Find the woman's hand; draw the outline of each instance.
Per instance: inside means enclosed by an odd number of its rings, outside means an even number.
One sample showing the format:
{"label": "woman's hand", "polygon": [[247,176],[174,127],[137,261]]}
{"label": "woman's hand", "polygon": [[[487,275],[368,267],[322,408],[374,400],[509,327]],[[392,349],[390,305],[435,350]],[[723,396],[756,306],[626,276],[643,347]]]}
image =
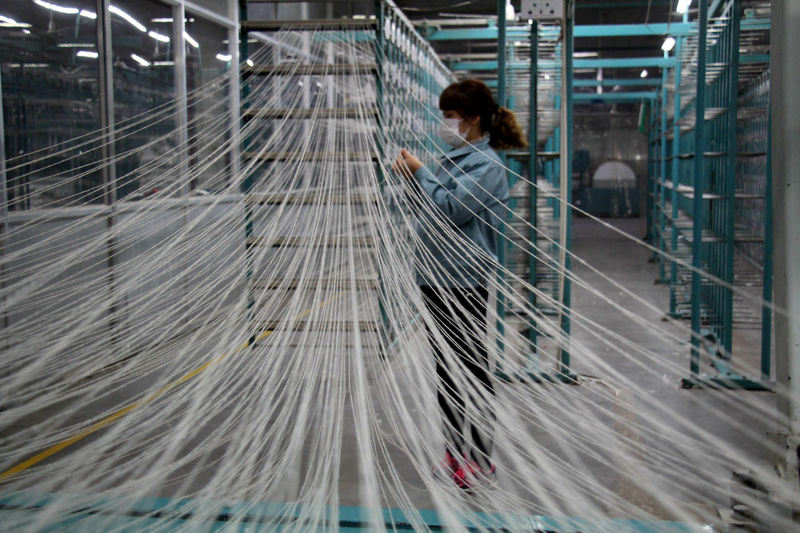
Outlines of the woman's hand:
{"label": "woman's hand", "polygon": [[420,160],[405,149],[402,149],[392,167],[394,171],[409,179],[413,178],[414,173],[423,166]]}

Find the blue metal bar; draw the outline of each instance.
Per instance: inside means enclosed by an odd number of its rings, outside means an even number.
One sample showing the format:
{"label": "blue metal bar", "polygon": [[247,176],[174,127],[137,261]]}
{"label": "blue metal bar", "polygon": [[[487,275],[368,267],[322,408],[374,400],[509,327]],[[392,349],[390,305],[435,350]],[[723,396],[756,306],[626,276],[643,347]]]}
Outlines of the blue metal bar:
{"label": "blue metal bar", "polygon": [[[486,27],[484,28],[458,29],[448,29],[434,30],[428,34],[428,41],[459,40],[498,40],[498,29],[495,27]],[[506,37],[508,39],[520,40],[528,38],[530,32],[526,29],[508,29]]]}
{"label": "blue metal bar", "polygon": [[762,298],[766,304],[762,307],[761,360],[761,378],[764,382],[769,381],[771,370],[772,311],[767,304],[771,304],[773,300],[773,208],[771,138],[772,127],[771,120],[771,100],[768,105],[767,152],[764,195],[764,249]]}
{"label": "blue metal bar", "polygon": [[[665,214],[666,204],[667,149],[667,141],[666,137],[667,127],[667,114],[668,94],[666,85],[668,72],[665,68],[662,72],[661,106],[660,133],[660,151],[659,180],[657,188],[659,201],[658,226],[658,247],[660,251],[664,252],[666,247],[665,240],[665,228],[666,218]],[[662,283],[666,281],[665,263],[662,254],[659,258],[659,281]],[[668,57],[668,52],[664,52],[665,57]]]}
{"label": "blue metal bar", "polygon": [[[695,29],[695,23],[682,22],[684,23],[628,24],[587,25],[574,26],[574,34],[575,38],[596,37],[617,37],[649,35],[658,36],[670,35],[676,37],[689,35]],[[469,40],[494,40],[498,38],[497,27],[483,27],[485,28],[434,29],[428,28],[427,35],[428,41]],[[742,19],[742,30],[765,30],[771,28],[769,19],[752,18],[754,19]],[[528,38],[528,29],[510,28],[507,32],[506,39],[521,40]],[[556,38],[557,34],[553,33],[552,38]],[[544,40],[548,37],[543,35]]]}
{"label": "blue metal bar", "polygon": [[766,30],[770,30],[771,26],[771,22],[770,19],[750,18],[744,18],[740,19],[741,30],[745,31]]}
{"label": "blue metal bar", "polygon": [[692,262],[693,269],[691,277],[691,327],[692,331],[690,365],[690,370],[693,377],[699,373],[699,362],[700,358],[699,347],[701,335],[701,290],[702,278],[700,273],[703,267],[702,246],[703,212],[703,192],[705,179],[704,172],[705,133],[704,129],[705,103],[706,51],[708,0],[698,0],[699,4],[698,31],[697,76],[695,104],[696,122],[695,126],[694,173],[693,223]]}
{"label": "blue metal bar", "polygon": [[[534,21],[531,26],[530,41],[530,76],[529,101],[529,129],[528,136],[529,150],[528,171],[530,183],[529,188],[529,240],[530,244],[528,250],[529,264],[528,281],[531,287],[536,287],[537,261],[537,204],[538,200],[537,181],[537,116],[538,94],[538,22]],[[537,353],[537,366],[538,368],[537,329],[534,319],[529,316],[528,321],[528,361]],[[536,295],[532,289],[528,294],[528,303],[532,311],[536,306]]]}
{"label": "blue metal bar", "polygon": [[[575,38],[590,37],[616,37],[648,35],[661,36],[659,35],[686,36],[693,29],[694,23],[656,23],[654,24],[625,24],[585,25],[575,26],[574,33]],[[429,41],[458,40],[494,40],[498,38],[498,27],[443,29],[429,30],[427,37]],[[517,40],[527,38],[529,34],[528,29],[510,28],[507,32],[506,38]]]}
{"label": "blue metal bar", "polygon": [[[673,120],[672,162],[671,174],[673,187],[671,191],[671,220],[675,221],[678,217],[679,211],[678,186],[680,179],[680,168],[678,156],[681,150],[680,142],[681,132],[678,117],[674,115]],[[676,317],[677,300],[676,295],[678,276],[677,263],[673,261],[670,264],[670,289],[669,316]],[[678,247],[678,232],[673,221],[670,233],[670,253],[675,257]],[[677,38],[674,50],[674,57],[681,57],[685,37]],[[673,108],[677,114],[681,107],[681,94],[679,90],[674,90]],[[679,85],[682,74],[682,63],[678,61],[675,68],[675,83]]]}
{"label": "blue metal bar", "polygon": [[[500,236],[498,240],[498,262],[501,268],[498,269],[498,283],[500,288],[497,292],[497,310],[498,316],[497,323],[498,337],[497,341],[498,351],[501,359],[504,352],[505,336],[505,293],[506,283],[504,271],[506,264],[506,253],[507,243],[505,218],[498,229]],[[497,72],[498,70],[497,104],[506,107],[506,19],[505,15],[506,5],[505,0],[497,0],[498,26],[497,30],[498,40],[497,46],[498,52]],[[502,153],[501,158],[505,166],[507,166],[507,157]]]}
{"label": "blue metal bar", "polygon": [[[99,496],[96,502],[90,502],[53,524],[47,530],[92,531],[114,529],[125,531],[160,529],[172,530],[176,528],[175,517],[186,520],[185,525],[195,525],[212,532],[231,528],[231,516],[240,517],[243,524],[272,525],[268,530],[279,532],[296,529],[297,518],[307,511],[300,505],[291,505],[281,502],[242,502],[223,505],[183,498],[143,497],[129,502],[127,506],[111,507]],[[579,531],[606,530],[629,532],[689,533],[699,530],[701,524],[670,521],[627,519],[608,519],[534,515],[525,516],[512,513],[497,513],[474,511],[463,517],[462,529],[469,532],[491,530],[510,531],[520,523],[531,524],[531,530],[563,533]],[[319,527],[310,531],[338,529],[344,531],[411,531],[412,518],[401,508],[381,508],[378,515],[383,524],[371,523],[372,513],[368,508],[353,506],[327,506],[315,510],[320,516]],[[0,496],[0,522],[12,517],[18,520],[21,513],[27,513],[32,523],[63,503],[66,495],[55,493],[8,492]],[[450,523],[435,510],[421,509],[415,511],[416,519],[432,530],[444,532]],[[192,515],[202,508],[207,515]]]}
{"label": "blue metal bar", "polygon": [[572,97],[575,102],[595,101],[639,101],[643,99],[652,100],[658,98],[658,93],[654,91],[652,92],[634,92],[612,93],[597,94],[593,93],[573,93]]}
{"label": "blue metal bar", "polygon": [[686,36],[693,30],[695,25],[691,23],[655,23],[651,24],[612,24],[590,25],[576,25],[574,28],[574,38],[593,37],[614,37],[637,36],[664,36],[668,35],[677,36]]}
{"label": "blue metal bar", "polygon": [[[571,247],[571,224],[572,186],[572,164],[573,140],[572,135],[573,97],[571,89],[573,78],[573,57],[574,45],[573,30],[574,16],[570,12],[562,22],[563,41],[565,48],[565,62],[562,73],[567,88],[565,105],[566,121],[562,126],[566,132],[566,144],[562,153],[562,165],[566,170],[566,191],[560,191],[566,202],[562,207],[565,211],[564,222],[566,226],[565,231],[565,241],[560,243],[568,252]],[[571,327],[570,305],[571,301],[571,282],[568,276],[571,268],[571,259],[569,253],[566,253],[564,263],[564,269],[563,290],[561,295],[562,313],[560,326],[565,336],[569,339]],[[570,365],[570,350],[562,349],[560,353],[558,372],[564,374],[571,374]]]}
{"label": "blue metal bar", "polygon": [[[639,57],[633,58],[591,59],[573,59],[573,67],[577,69],[618,68],[672,68],[675,64],[675,58],[651,57]],[[488,71],[494,71],[498,69],[498,61],[460,61],[449,64],[451,70]],[[530,67],[527,61],[507,62],[506,68],[513,70],[526,70]],[[543,61],[539,64],[544,68],[559,68],[560,64],[556,61]]]}
{"label": "blue metal bar", "polygon": [[[451,70],[493,71],[495,71],[499,69],[498,61],[462,61],[449,64]],[[507,62],[506,67],[507,69],[518,70],[527,70],[529,66],[528,62],[518,61],[514,62]]]}
{"label": "blue metal bar", "polygon": [[739,64],[754,64],[763,63],[767,64],[770,62],[770,58],[769,54],[744,54],[740,56]]}
{"label": "blue metal bar", "polygon": [[[739,23],[741,11],[740,0],[732,0],[731,8],[729,40],[727,44],[729,57],[728,82],[727,87],[722,87],[727,93],[727,143],[728,157],[725,181],[725,218],[724,223],[726,243],[724,251],[723,280],[731,286],[734,281],[735,213],[735,200],[737,160],[737,118],[738,108],[737,104],[739,73],[738,67],[740,39],[740,27]],[[722,291],[722,303],[724,323],[723,327],[722,344],[725,354],[731,354],[733,338],[733,293],[731,287],[719,287]]]}
{"label": "blue metal bar", "polygon": [[611,87],[618,86],[623,87],[654,86],[659,86],[663,83],[661,80],[653,78],[647,78],[643,79],[639,78],[633,78],[629,79],[605,79],[601,80],[591,79],[577,79],[573,80],[573,87],[598,87],[596,86]]}
{"label": "blue metal bar", "polygon": [[572,62],[575,69],[604,68],[638,68],[643,67],[670,68],[674,67],[676,61],[674,58],[652,57],[637,57],[635,58],[622,58],[576,59]]}

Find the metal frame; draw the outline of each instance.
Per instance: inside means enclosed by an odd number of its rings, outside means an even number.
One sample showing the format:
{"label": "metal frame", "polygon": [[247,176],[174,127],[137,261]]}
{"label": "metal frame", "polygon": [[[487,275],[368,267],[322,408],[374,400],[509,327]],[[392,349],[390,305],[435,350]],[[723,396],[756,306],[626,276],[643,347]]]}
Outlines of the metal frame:
{"label": "metal frame", "polygon": [[[690,319],[691,328],[689,376],[682,381],[684,387],[700,386],[742,388],[760,390],[769,389],[769,316],[765,311],[762,318],[761,377],[754,380],[731,370],[730,362],[733,346],[734,311],[732,286],[735,282],[734,257],[740,244],[755,237],[742,235],[735,220],[740,203],[760,197],[756,194],[739,192],[737,185],[737,170],[743,158],[755,155],[742,152],[742,141],[737,134],[738,100],[741,79],[739,65],[762,60],[760,56],[739,56],[740,31],[764,31],[765,25],[761,19],[741,19],[740,0],[717,0],[709,7],[709,0],[700,0],[697,13],[697,34],[677,37],[670,74],[663,78],[661,97],[655,104],[650,133],[650,156],[656,158],[649,166],[648,233],[651,243],[660,250],[692,264],[692,271],[659,255],[653,256],[659,263],[659,281],[670,285],[669,316]],[[714,368],[714,374],[700,374],[701,359],[706,356]],[[723,281],[715,284],[705,279],[704,271]]]}

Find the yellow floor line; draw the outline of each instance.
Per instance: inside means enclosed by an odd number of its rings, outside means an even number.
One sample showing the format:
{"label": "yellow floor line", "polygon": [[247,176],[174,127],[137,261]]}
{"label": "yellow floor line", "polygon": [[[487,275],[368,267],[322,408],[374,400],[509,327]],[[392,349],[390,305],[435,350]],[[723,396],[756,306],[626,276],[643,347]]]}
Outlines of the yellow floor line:
{"label": "yellow floor line", "polygon": [[[234,355],[249,347],[250,341],[248,340],[231,352],[223,354],[205,363],[142,399],[132,403],[114,412],[75,435],[54,445],[5,471],[0,474],[0,482],[31,467],[64,449],[72,445],[116,421],[128,413],[155,400],[167,392],[197,376],[205,370],[221,362],[230,355]],[[303,318],[315,310],[326,305],[343,294],[341,292],[333,296],[297,315],[294,320]],[[256,338],[256,342],[264,339],[273,333],[273,330],[265,330]]]}

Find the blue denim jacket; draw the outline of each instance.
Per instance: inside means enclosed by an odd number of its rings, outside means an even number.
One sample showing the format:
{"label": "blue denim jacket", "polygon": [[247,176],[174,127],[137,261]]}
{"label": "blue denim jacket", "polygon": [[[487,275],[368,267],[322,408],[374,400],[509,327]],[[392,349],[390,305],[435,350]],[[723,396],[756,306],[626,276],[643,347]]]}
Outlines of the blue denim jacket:
{"label": "blue denim jacket", "polygon": [[[430,214],[422,213],[416,228],[419,239],[416,252],[417,282],[419,286],[451,287],[484,287],[496,266],[498,238],[497,228],[507,217],[506,203],[509,197],[507,174],[498,155],[489,145],[488,136],[469,145],[451,150],[438,161],[436,174],[424,166],[414,173],[426,198],[435,206],[430,209],[440,219],[437,223]],[[465,240],[470,241],[492,258],[488,261],[475,250],[470,250]],[[456,238],[444,231],[443,226],[455,230]]]}

